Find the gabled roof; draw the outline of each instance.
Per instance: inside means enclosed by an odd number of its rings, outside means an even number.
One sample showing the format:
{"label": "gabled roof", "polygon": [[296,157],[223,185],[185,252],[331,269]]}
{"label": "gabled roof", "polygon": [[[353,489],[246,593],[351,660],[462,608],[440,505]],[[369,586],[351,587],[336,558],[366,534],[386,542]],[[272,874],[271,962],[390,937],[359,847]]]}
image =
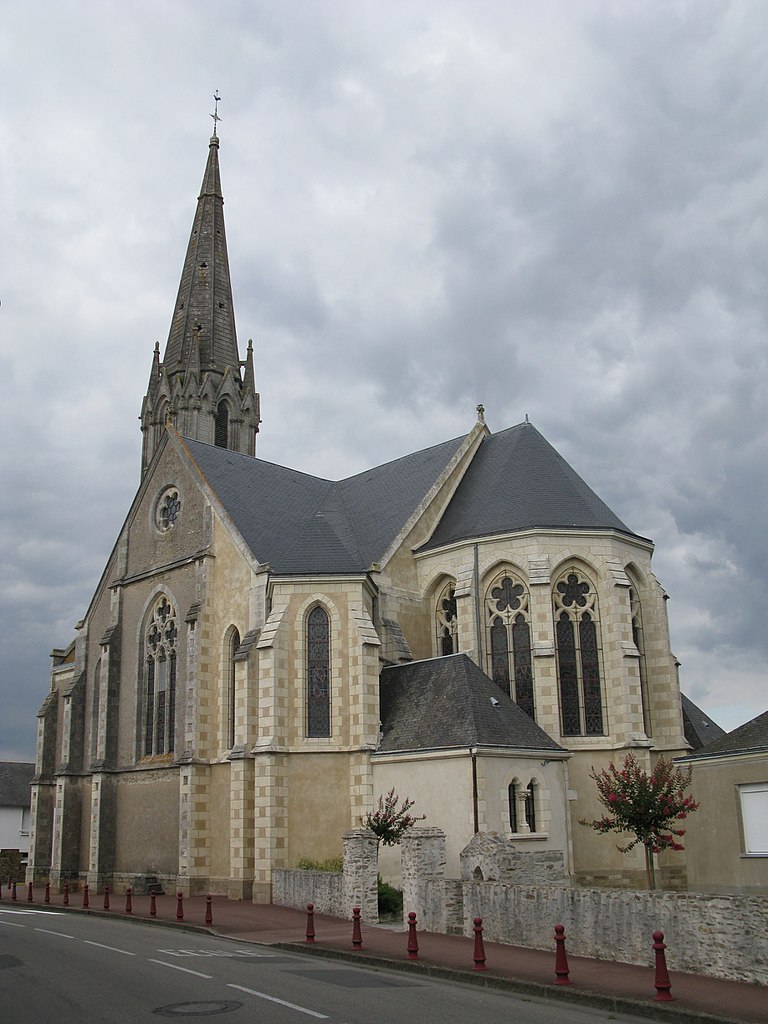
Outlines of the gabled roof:
{"label": "gabled roof", "polygon": [[718,725],[685,695],[681,693],[681,702],[685,738],[695,752],[710,743],[725,736],[727,732]]}
{"label": "gabled roof", "polygon": [[385,668],[380,675],[380,713],[383,735],[378,749],[379,753],[474,747],[492,747],[565,752],[464,653]]}
{"label": "gabled roof", "polygon": [[0,807],[29,807],[31,803],[30,785],[35,771],[35,763],[2,761],[0,765]]}
{"label": "gabled roof", "polygon": [[574,528],[592,530],[615,530],[629,534],[633,533],[589,487],[531,423],[526,422],[485,437],[446,511],[432,536],[421,550],[427,550],[471,538],[535,528]]}
{"label": "gabled roof", "polygon": [[748,722],[708,744],[688,757],[691,759],[712,757],[753,752],[768,752],[768,710]]}
{"label": "gabled roof", "polygon": [[380,559],[466,440],[462,436],[337,482],[333,482],[186,438],[182,442],[258,562],[270,565],[275,572],[288,574],[347,573],[363,572]]}

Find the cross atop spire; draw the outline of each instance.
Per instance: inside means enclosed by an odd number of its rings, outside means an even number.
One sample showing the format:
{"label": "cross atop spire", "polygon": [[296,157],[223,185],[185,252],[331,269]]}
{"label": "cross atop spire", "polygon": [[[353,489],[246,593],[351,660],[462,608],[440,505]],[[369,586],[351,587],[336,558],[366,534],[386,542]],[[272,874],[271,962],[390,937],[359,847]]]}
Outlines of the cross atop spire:
{"label": "cross atop spire", "polygon": [[218,122],[222,119],[218,114],[218,105],[222,98],[218,94],[218,89],[214,93],[215,108],[214,112],[210,115],[214,121],[214,125],[213,134],[215,138],[217,135],[217,126]]}

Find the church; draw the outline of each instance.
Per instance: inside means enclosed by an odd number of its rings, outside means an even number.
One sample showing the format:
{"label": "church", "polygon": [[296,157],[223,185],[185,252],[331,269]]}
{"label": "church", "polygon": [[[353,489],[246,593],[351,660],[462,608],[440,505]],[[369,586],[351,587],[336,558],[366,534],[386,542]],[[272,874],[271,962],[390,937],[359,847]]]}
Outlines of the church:
{"label": "church", "polygon": [[[391,788],[416,802],[412,812],[447,834],[447,874],[457,873],[459,851],[479,832],[496,833],[524,852],[561,851],[565,884],[644,886],[643,857],[621,856],[612,841],[578,824],[601,814],[589,773],[632,750],[644,765],[689,751],[663,590],[652,571],[653,544],[620,520],[527,420],[491,433],[481,405],[467,432],[337,482],[263,461],[254,455],[261,419],[251,342],[242,360],[236,334],[219,167],[219,138],[213,133],[165,351],[155,347],[140,417],[143,437],[140,484],[93,597],[68,646],[54,649],[50,687],[39,712],[28,879],[122,889],[155,880],[188,893],[212,892],[259,902],[270,901],[272,870],[340,855],[342,840]],[[684,861],[678,853],[660,865],[667,885],[685,885]],[[396,881],[397,859],[383,850],[381,870]]]}

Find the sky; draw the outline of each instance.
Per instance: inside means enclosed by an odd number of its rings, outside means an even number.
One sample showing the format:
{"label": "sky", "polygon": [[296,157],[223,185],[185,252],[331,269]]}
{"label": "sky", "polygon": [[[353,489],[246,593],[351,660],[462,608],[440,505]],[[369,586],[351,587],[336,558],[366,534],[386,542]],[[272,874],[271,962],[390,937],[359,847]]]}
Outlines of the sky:
{"label": "sky", "polygon": [[232,0],[28,1],[24,6],[0,0],[1,133],[0,364],[5,395],[0,410],[0,760],[33,760],[37,711],[50,685],[50,651],[73,639],[138,485],[141,441],[138,419],[156,341],[164,347],[212,129],[213,93],[220,91],[220,161],[240,353],[252,337],[263,420],[256,453],[265,459],[335,480],[469,431],[481,402],[492,432],[529,419],[632,530],[655,541],[654,570],[668,595],[671,636],[684,692],[728,730],[768,708],[767,682],[768,226],[768,6],[761,0],[620,0],[388,0]]}

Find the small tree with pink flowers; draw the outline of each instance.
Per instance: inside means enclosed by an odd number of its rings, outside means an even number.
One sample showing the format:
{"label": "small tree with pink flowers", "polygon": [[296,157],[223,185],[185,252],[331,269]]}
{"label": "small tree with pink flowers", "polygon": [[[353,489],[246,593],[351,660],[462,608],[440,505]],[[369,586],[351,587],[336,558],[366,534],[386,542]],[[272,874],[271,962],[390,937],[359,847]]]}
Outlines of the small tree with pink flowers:
{"label": "small tree with pink flowers", "polygon": [[599,801],[609,813],[603,818],[591,821],[582,819],[580,823],[600,833],[617,832],[633,833],[635,837],[627,846],[616,846],[620,852],[626,853],[641,844],[645,850],[646,873],[649,889],[656,889],[654,855],[664,850],[682,851],[684,847],[680,840],[685,834],[685,828],[678,825],[700,806],[691,796],[686,796],[685,791],[691,784],[691,767],[684,771],[661,757],[650,774],[640,767],[634,755],[630,751],[626,756],[620,769],[610,762],[608,770],[595,771],[594,766],[589,774],[597,784]]}

